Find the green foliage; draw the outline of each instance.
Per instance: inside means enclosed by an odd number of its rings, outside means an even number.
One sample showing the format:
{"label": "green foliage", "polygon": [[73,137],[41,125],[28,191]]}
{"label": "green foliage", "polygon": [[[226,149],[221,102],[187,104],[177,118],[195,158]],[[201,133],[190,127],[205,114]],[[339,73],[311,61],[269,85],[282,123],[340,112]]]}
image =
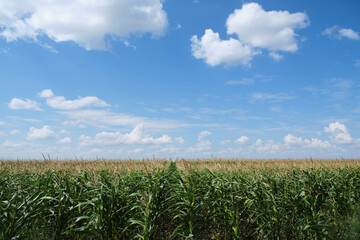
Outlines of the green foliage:
{"label": "green foliage", "polygon": [[51,171],[44,173],[15,173],[7,171],[0,172],[0,239],[140,239],[144,240],[167,239],[323,239],[360,239],[360,169],[355,167],[334,170],[316,169],[283,171],[274,169],[254,172],[211,171],[207,170],[183,172],[178,169],[175,162],[171,162],[166,170],[160,169],[149,172],[139,171],[117,174],[108,171],[71,173],[64,171]]}

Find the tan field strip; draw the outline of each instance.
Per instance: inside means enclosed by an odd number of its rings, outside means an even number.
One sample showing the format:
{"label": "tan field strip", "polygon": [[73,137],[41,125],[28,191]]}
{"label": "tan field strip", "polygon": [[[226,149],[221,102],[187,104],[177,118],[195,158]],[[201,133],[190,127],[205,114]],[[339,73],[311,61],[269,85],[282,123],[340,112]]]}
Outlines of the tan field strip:
{"label": "tan field strip", "polygon": [[[162,159],[140,160],[116,160],[112,159],[90,160],[3,160],[0,160],[0,171],[23,172],[30,172],[65,171],[76,172],[83,171],[94,172],[104,170],[116,173],[135,171],[143,171],[147,172],[156,169],[166,169],[172,160]],[[237,171],[237,172],[275,169],[288,170],[295,168],[303,169],[316,168],[320,168],[333,169],[351,167],[360,167],[360,159],[175,159],[178,168],[187,172],[191,170],[202,170],[207,169],[211,171],[216,171],[220,170],[229,171]]]}

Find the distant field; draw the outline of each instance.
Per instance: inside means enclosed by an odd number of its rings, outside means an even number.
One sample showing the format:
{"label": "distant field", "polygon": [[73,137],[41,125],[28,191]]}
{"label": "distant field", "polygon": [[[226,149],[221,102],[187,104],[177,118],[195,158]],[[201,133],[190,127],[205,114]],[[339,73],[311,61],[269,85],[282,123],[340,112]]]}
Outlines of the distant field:
{"label": "distant field", "polygon": [[[348,167],[360,167],[360,159],[274,159],[272,160],[266,159],[194,159],[175,159],[178,168],[186,172],[190,170],[200,170],[207,169],[211,171],[223,170],[230,171],[249,171],[269,169],[279,169],[288,170],[294,168],[306,169],[311,168],[321,168],[332,169]],[[60,171],[67,170],[72,172],[85,171],[94,171],[107,170],[116,173],[131,171],[152,171],[155,169],[166,169],[172,160],[161,159],[143,160],[115,160],[101,159],[99,160],[0,160],[0,170],[20,172],[28,171],[31,172],[42,172],[51,170]]]}
{"label": "distant field", "polygon": [[230,159],[180,160],[172,161],[160,160],[138,160],[54,161],[50,160],[26,161],[0,161],[0,239],[140,239],[147,240],[180,239],[194,240],[271,239],[360,239],[360,160],[244,160]]}

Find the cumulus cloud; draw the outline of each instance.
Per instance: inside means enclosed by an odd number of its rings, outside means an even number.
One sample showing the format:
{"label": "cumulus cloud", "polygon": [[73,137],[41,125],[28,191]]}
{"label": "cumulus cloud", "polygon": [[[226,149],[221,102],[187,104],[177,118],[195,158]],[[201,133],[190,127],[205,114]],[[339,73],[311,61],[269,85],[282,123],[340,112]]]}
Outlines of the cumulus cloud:
{"label": "cumulus cloud", "polygon": [[244,65],[248,65],[249,63],[255,55],[260,54],[260,52],[251,48],[250,46],[242,44],[239,40],[232,38],[228,40],[221,40],[218,33],[213,32],[211,29],[206,29],[205,34],[199,40],[196,34],[191,38],[192,46],[191,44],[193,56],[198,59],[204,59],[206,63],[211,66],[215,66],[220,64],[224,64],[230,66],[241,64]]}
{"label": "cumulus cloud", "polygon": [[301,137],[295,137],[295,136],[291,134],[288,134],[284,137],[283,141],[284,140],[285,145],[302,145],[303,143],[303,141]]}
{"label": "cumulus cloud", "polygon": [[328,141],[324,141],[320,139],[316,138],[306,139],[302,139],[301,137],[297,137],[291,134],[287,134],[283,139],[285,147],[286,146],[302,146],[306,148],[330,148],[331,146],[331,145]]}
{"label": "cumulus cloud", "polygon": [[257,47],[268,49],[272,51],[283,51],[294,52],[298,50],[295,29],[299,29],[307,27],[309,24],[308,16],[304,13],[290,13],[287,11],[266,11],[257,3],[248,3],[243,5],[241,9],[236,9],[234,13],[230,14],[226,22],[227,30],[227,34],[236,34],[241,42]]}
{"label": "cumulus cloud", "polygon": [[35,140],[44,139],[55,138],[56,136],[55,132],[47,125],[46,125],[41,128],[38,129],[34,127],[31,127],[29,130],[27,138],[29,140]]}
{"label": "cumulus cloud", "polygon": [[38,93],[38,96],[42,98],[49,98],[54,97],[54,94],[52,90],[50,89],[44,89],[42,92]]}
{"label": "cumulus cloud", "polygon": [[249,138],[246,136],[241,136],[241,137],[235,140],[235,142],[240,144],[243,145],[247,144],[249,142]]}
{"label": "cumulus cloud", "polygon": [[198,59],[204,59],[207,64],[214,66],[221,64],[230,65],[248,65],[254,56],[260,54],[262,48],[270,51],[269,55],[276,61],[282,60],[283,56],[277,51],[290,52],[295,52],[298,50],[297,37],[295,30],[307,27],[309,24],[308,16],[304,13],[290,13],[287,11],[266,11],[257,3],[245,3],[241,9],[236,9],[228,18],[226,22],[227,34],[235,34],[238,39],[232,38],[225,40],[220,39],[219,34],[210,29],[206,30],[200,41],[196,34],[191,39],[193,56]]}
{"label": "cumulus cloud", "polygon": [[265,143],[260,139],[257,139],[257,140],[253,146],[254,146],[256,151],[264,152],[273,153],[277,152],[280,148],[280,144],[274,143],[274,141],[270,140]]}
{"label": "cumulus cloud", "polygon": [[325,132],[330,133],[331,133],[331,138],[337,143],[343,144],[350,143],[354,140],[353,139],[345,125],[339,122],[333,122],[335,123],[330,123],[328,127],[325,127]]}
{"label": "cumulus cloud", "polygon": [[97,49],[103,50],[108,48],[107,39],[125,38],[131,34],[137,34],[150,33],[154,36],[162,36],[168,25],[167,15],[163,8],[162,0],[123,0],[119,1],[105,0],[93,0],[89,1],[79,0],[65,0],[61,1],[49,0],[20,0],[14,1],[0,0],[0,36],[4,37],[8,41],[14,41],[20,39],[30,39],[37,42],[40,35],[46,35],[56,42],[72,41],[84,47],[88,50]]}
{"label": "cumulus cloud", "polygon": [[29,99],[23,100],[17,98],[13,98],[8,105],[9,108],[12,109],[16,110],[23,109],[39,111],[41,111],[41,108],[40,108],[38,103],[35,101]]}
{"label": "cumulus cloud", "polygon": [[206,137],[211,135],[212,133],[209,131],[203,131],[199,133],[198,138],[198,142],[195,147],[191,147],[186,150],[189,152],[198,152],[209,151],[211,148],[211,142],[208,140],[206,140]]}
{"label": "cumulus cloud", "polygon": [[100,145],[107,146],[125,144],[167,144],[172,143],[172,138],[167,135],[162,135],[161,137],[155,138],[148,135],[144,134],[144,128],[142,125],[138,125],[129,133],[124,134],[119,132],[101,132],[95,135],[93,138],[85,135],[80,136],[81,144],[83,146],[91,146]]}
{"label": "cumulus cloud", "polygon": [[360,40],[360,37],[359,32],[357,32],[351,29],[346,29],[341,27],[337,25],[335,25],[331,27],[326,29],[322,32],[322,35],[328,36],[329,38],[334,39],[339,39],[346,38],[354,40]]}
{"label": "cumulus cloud", "polygon": [[69,110],[73,110],[91,106],[100,107],[104,107],[111,106],[102,100],[97,97],[93,96],[79,97],[78,99],[72,100],[68,100],[63,96],[55,96],[51,89],[46,89],[37,95],[43,98],[46,98],[46,103],[51,107],[56,109]]}
{"label": "cumulus cloud", "polygon": [[328,141],[324,141],[320,139],[316,138],[311,138],[311,140],[307,139],[304,140],[304,144],[305,144],[304,146],[308,148],[330,148],[331,146],[331,145]]}

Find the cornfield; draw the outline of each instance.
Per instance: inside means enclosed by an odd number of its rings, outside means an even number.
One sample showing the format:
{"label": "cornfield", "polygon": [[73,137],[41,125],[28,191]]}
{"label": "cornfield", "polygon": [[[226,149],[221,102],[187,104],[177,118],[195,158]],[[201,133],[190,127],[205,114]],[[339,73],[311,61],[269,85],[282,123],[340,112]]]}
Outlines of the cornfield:
{"label": "cornfield", "polygon": [[[258,162],[251,167],[235,168],[231,170],[230,166],[243,166],[239,161],[211,161],[215,167],[204,168],[201,161],[175,161],[157,160],[145,168],[127,169],[121,168],[116,171],[110,167],[96,170],[72,169],[60,169],[27,170],[18,166],[29,162],[14,162],[0,161],[0,239],[140,239],[144,240],[157,239],[309,239],[360,239],[360,168],[357,161],[350,166],[323,165],[304,168],[292,165],[285,167],[281,164],[274,167],[254,167]],[[18,164],[16,168],[10,167]],[[110,162],[104,164],[114,164]]]}

